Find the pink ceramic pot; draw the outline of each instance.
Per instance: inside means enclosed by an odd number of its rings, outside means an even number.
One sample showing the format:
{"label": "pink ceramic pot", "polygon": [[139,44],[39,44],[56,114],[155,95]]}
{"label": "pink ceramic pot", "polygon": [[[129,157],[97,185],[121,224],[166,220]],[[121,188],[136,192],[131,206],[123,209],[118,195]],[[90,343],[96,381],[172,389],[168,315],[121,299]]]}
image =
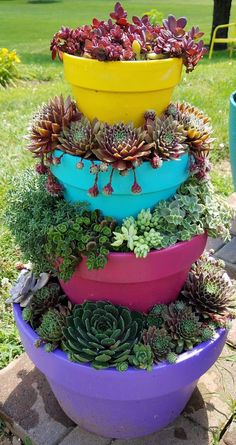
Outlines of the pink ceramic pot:
{"label": "pink ceramic pot", "polygon": [[193,237],[190,241],[180,242],[165,249],[150,252],[145,259],[141,258],[136,258],[133,253],[109,253],[108,262],[104,269],[88,271],[85,259],[80,263],[76,269],[71,279],[67,282],[60,281],[61,286],[68,297],[74,304],[80,304],[87,300],[107,300],[114,304],[118,304],[126,306],[133,310],[146,312],[157,303],[170,303],[176,299],[187,278],[188,273],[191,266],[199,257],[203,253],[207,239],[207,233]]}

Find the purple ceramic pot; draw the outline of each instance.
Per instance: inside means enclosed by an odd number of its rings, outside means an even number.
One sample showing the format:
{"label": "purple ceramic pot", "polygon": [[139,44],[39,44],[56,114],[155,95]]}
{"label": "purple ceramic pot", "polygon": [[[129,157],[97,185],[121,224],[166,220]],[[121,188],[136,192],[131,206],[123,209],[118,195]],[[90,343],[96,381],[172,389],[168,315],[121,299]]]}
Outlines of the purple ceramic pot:
{"label": "purple ceramic pot", "polygon": [[44,347],[36,348],[33,343],[38,337],[28,324],[22,320],[20,305],[14,305],[14,314],[24,348],[35,365],[46,377],[60,405],[67,415],[76,423],[87,430],[106,437],[124,439],[147,435],[161,429],[166,426],[176,418],[184,408],[197,384],[198,379],[213,365],[222,351],[226,338],[226,330],[218,330],[214,340],[203,343],[189,351],[182,354],[174,365],[163,363],[154,367],[152,372],[130,368],[125,372],[121,372],[111,369],[98,371],[89,366],[71,362],[67,359],[66,354],[59,350],[49,353],[45,352]]}

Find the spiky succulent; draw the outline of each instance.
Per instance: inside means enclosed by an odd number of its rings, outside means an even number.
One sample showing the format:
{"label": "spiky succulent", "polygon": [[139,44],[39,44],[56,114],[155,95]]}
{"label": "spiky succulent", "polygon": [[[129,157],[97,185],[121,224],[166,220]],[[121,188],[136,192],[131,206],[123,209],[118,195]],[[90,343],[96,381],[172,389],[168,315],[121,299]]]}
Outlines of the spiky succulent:
{"label": "spiky succulent", "polygon": [[95,135],[98,130],[100,124],[96,119],[91,123],[87,118],[83,116],[79,121],[72,122],[69,127],[64,128],[61,132],[58,138],[59,141],[58,148],[67,153],[83,157],[84,158],[89,158],[92,153],[92,149],[96,148]]}
{"label": "spiky succulent", "polygon": [[163,327],[165,319],[165,314],[167,311],[167,306],[164,304],[156,304],[151,310],[147,316],[146,321],[147,325],[150,326],[156,326],[154,327],[159,328]]}
{"label": "spiky succulent", "polygon": [[156,363],[163,360],[166,360],[168,355],[169,354],[174,351],[175,343],[172,338],[169,332],[164,328],[159,329],[155,326],[150,326],[148,329],[144,331],[143,336],[143,340],[145,345],[149,345],[152,351],[154,356],[154,360]]}
{"label": "spiky succulent", "polygon": [[156,156],[161,157],[161,159],[178,159],[182,153],[184,153],[188,147],[186,141],[187,132],[184,128],[183,124],[174,119],[172,115],[168,116],[163,115],[159,120],[158,118],[151,122],[150,119],[147,125],[148,131],[148,136],[147,140],[155,143],[155,150],[154,152]]}
{"label": "spiky succulent", "polygon": [[129,361],[132,365],[136,367],[136,368],[143,369],[150,371],[152,370],[153,360],[153,353],[151,348],[150,345],[146,345],[140,343],[136,344],[135,343],[133,350],[133,354],[130,356]]}
{"label": "spiky succulent", "polygon": [[215,317],[227,315],[231,309],[235,309],[236,303],[236,290],[222,266],[221,262],[206,254],[191,268],[188,278],[182,291],[182,295],[186,300],[201,317],[214,319]]}
{"label": "spiky succulent", "polygon": [[69,95],[65,101],[62,96],[56,96],[41,107],[34,117],[27,137],[29,141],[28,149],[35,154],[36,157],[43,158],[54,151],[58,143],[58,138],[62,130],[70,125],[71,122],[80,120],[81,116],[77,109],[75,102],[71,100]]}
{"label": "spiky succulent", "polygon": [[204,152],[208,153],[211,148],[211,145],[214,140],[211,136],[212,130],[209,119],[202,111],[195,107],[187,103],[176,103],[177,113],[177,118],[180,124],[183,125],[184,129],[187,133],[187,143],[190,149],[194,152],[200,153]]}
{"label": "spiky succulent", "polygon": [[30,304],[31,315],[29,321],[33,327],[37,326],[40,321],[43,314],[51,307],[55,307],[59,300],[59,296],[61,291],[59,284],[55,283],[50,283],[43,288],[39,290],[34,294]]}
{"label": "spiky succulent", "polygon": [[201,342],[202,329],[202,325],[198,317],[194,312],[191,307],[187,306],[182,310],[179,309],[174,302],[168,306],[168,312],[165,317],[166,319],[166,325],[170,334],[173,339],[177,344],[175,348],[175,353],[179,354],[185,350],[192,349],[195,344]]}
{"label": "spiky succulent", "polygon": [[39,342],[36,343],[38,347],[41,343],[45,343],[45,348],[47,352],[54,350],[60,343],[63,337],[63,328],[65,325],[65,320],[66,320],[65,316],[61,314],[58,310],[51,308],[43,315],[42,321],[40,325],[36,330],[36,331],[40,338]]}
{"label": "spiky succulent", "polygon": [[93,150],[97,158],[112,165],[113,168],[123,171],[133,167],[135,163],[139,163],[143,158],[147,158],[151,151],[153,144],[145,142],[145,130],[142,131],[141,128],[134,128],[132,124],[117,123],[113,125],[103,124],[97,135],[97,140],[100,148]]}
{"label": "spiky succulent", "polygon": [[74,307],[73,315],[67,318],[67,326],[63,329],[64,337],[64,347],[72,361],[87,363],[91,363],[94,368],[99,369],[104,369],[110,367],[120,367],[122,363],[126,363],[130,355],[134,345],[139,341],[143,323],[141,314],[135,313],[121,306],[116,306],[103,301],[95,303],[91,302],[86,302],[82,305],[78,305]]}

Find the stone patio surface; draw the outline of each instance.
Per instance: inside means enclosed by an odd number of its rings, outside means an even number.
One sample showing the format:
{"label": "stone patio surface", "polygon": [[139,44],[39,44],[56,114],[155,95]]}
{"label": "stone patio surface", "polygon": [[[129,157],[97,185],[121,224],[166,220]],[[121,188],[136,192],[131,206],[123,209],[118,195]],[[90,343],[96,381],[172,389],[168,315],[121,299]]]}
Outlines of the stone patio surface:
{"label": "stone patio surface", "polygon": [[[219,359],[214,365],[199,381],[198,385],[191,398],[181,415],[173,423],[163,430],[152,435],[137,439],[123,440],[103,438],[90,433],[75,425],[63,412],[55,398],[45,378],[34,366],[25,353],[6,368],[0,371],[0,416],[5,422],[8,428],[28,445],[166,445],[236,445],[236,319],[229,334],[227,343]],[[217,257],[223,259],[226,263],[226,269],[232,278],[236,279],[236,219],[232,226],[232,240],[226,244],[221,240],[208,240],[207,249],[213,248]],[[5,443],[0,441],[0,445],[21,444],[15,437],[13,442],[8,442],[7,438]],[[236,209],[236,192],[230,198],[230,204]]]}

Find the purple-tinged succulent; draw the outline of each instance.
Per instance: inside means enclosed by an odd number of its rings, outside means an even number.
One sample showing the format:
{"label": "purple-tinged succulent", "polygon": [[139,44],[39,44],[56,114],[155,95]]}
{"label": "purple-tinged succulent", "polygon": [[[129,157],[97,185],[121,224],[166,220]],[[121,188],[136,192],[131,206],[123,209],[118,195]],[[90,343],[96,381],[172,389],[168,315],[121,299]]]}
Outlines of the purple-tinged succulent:
{"label": "purple-tinged succulent", "polygon": [[[183,17],[176,19],[173,15],[169,15],[167,19],[163,20],[163,26],[152,25],[147,15],[140,18],[135,15],[130,23],[127,18],[127,13],[119,2],[117,2],[107,21],[101,21],[96,18],[93,19],[91,26],[87,25],[73,29],[66,27],[62,27],[54,36],[51,43],[52,58],[55,59],[56,55],[62,60],[63,56],[63,52],[81,57],[86,57],[104,61],[155,59],[165,57],[181,57],[186,67],[187,72],[192,71],[198,62],[203,56],[206,51],[201,40],[197,41],[203,34],[198,27],[193,27],[189,32],[185,31],[187,20]],[[139,50],[133,46],[135,40],[139,45]]]}

